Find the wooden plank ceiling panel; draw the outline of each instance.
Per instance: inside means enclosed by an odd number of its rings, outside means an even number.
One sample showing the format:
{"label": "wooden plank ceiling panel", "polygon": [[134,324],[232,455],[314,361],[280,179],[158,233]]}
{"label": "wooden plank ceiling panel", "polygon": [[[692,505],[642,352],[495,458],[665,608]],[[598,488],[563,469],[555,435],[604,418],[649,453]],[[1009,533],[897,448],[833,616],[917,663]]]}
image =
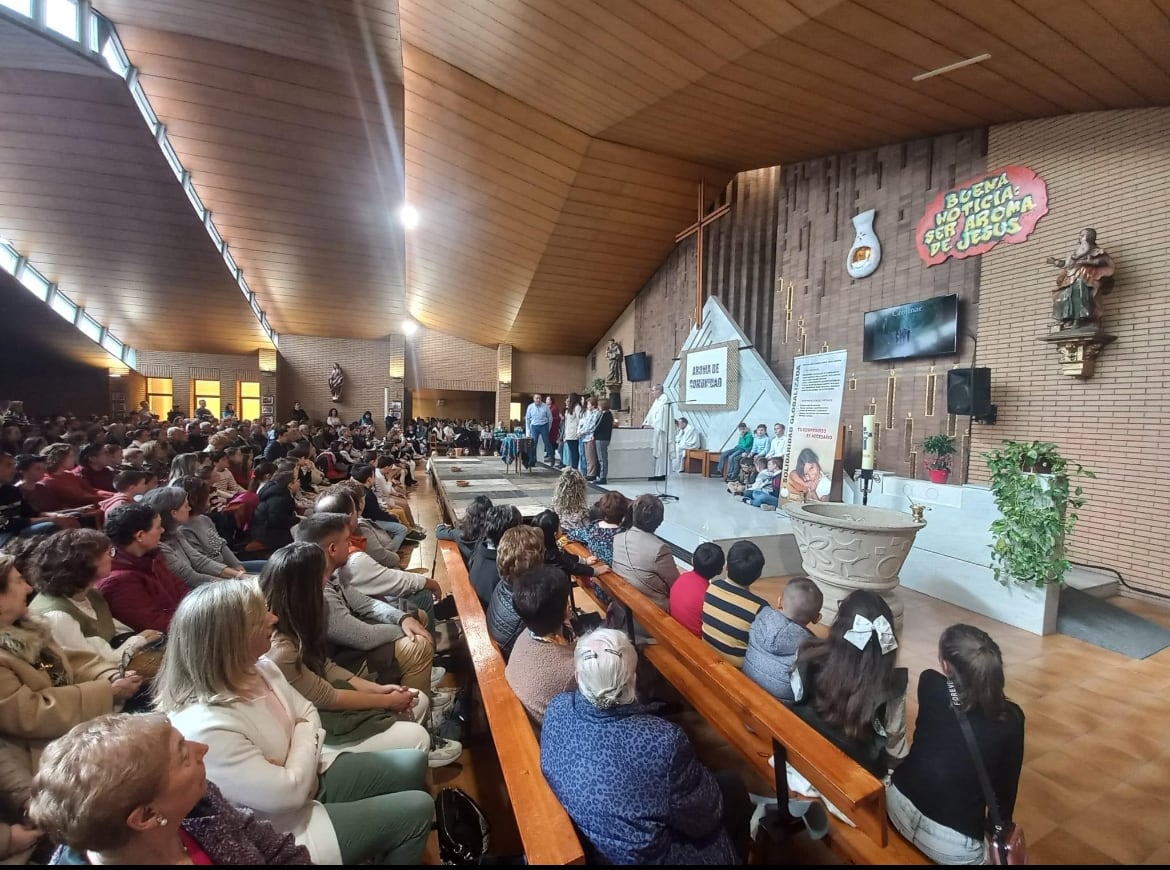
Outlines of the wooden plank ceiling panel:
{"label": "wooden plank ceiling panel", "polygon": [[[642,286],[671,248],[676,234],[696,219],[696,180],[706,177],[718,191],[729,178],[705,167],[598,140],[592,140],[508,338],[518,348],[555,342],[550,352],[584,354],[627,305],[630,297],[622,288]],[[572,308],[573,318],[563,317],[565,308]]]}
{"label": "wooden plank ceiling panel", "polygon": [[[10,240],[41,272],[118,336],[136,347],[233,353],[250,352],[268,343],[143,122],[124,84],[106,71],[99,76],[8,69],[0,97],[0,235]],[[41,36],[0,19],[0,35],[43,44]]]}
{"label": "wooden plank ceiling panel", "polygon": [[[982,0],[334,0],[103,0],[97,7],[114,21],[174,144],[279,331],[372,338],[395,330],[406,310],[430,327],[490,346],[508,340],[521,351],[584,353],[669,252],[675,234],[694,219],[694,188],[700,177],[717,186],[736,172],[1028,117],[1170,103],[1170,0]],[[201,285],[215,282],[219,259],[201,241],[176,184],[153,180],[159,161],[124,96],[107,89],[100,68],[11,25],[0,29],[0,227],[33,242],[75,275],[101,279],[103,249],[123,244],[123,255],[106,269],[122,286],[106,288],[112,309],[145,318],[175,295],[198,296],[206,319],[228,324],[244,303],[234,289],[218,303]],[[423,221],[407,245],[394,217],[406,191]],[[992,56],[984,63],[914,83],[912,76],[984,52]]]}
{"label": "wooden plank ceiling panel", "polygon": [[[484,344],[496,344],[508,334],[557,219],[588,143],[588,137],[568,129],[550,131],[550,120],[539,111],[513,99],[413,46],[404,45],[407,162],[411,200],[418,202],[422,223],[410,238],[410,310],[424,325]],[[498,234],[515,237],[515,245],[496,245],[491,236]],[[477,227],[497,230],[476,233]]]}
{"label": "wooden plank ceiling panel", "polygon": [[[221,232],[279,332],[376,339],[396,329],[405,313],[403,233],[396,214],[403,199],[401,160],[402,134],[400,106],[392,106],[389,119],[383,119],[372,79],[337,68],[278,57],[257,49],[230,46],[191,35],[129,27],[121,34],[133,61],[140,69],[143,86]],[[285,173],[254,174],[250,165],[274,155],[285,164]],[[278,239],[283,252],[296,252],[299,258],[293,263],[270,247]],[[202,76],[200,64],[216,64],[217,76]]]}

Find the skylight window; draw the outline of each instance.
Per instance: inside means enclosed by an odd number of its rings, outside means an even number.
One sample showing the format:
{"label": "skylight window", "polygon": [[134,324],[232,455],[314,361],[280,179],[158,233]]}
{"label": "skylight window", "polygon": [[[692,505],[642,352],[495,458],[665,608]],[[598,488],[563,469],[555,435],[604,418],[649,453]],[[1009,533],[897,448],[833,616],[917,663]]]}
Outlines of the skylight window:
{"label": "skylight window", "polygon": [[178,180],[182,181],[184,172],[181,162],[177,154],[166,133],[164,124],[159,126],[158,143],[168,164]]}
{"label": "skylight window", "polygon": [[111,33],[100,53],[110,69],[120,76],[125,78],[130,69],[130,64],[127,56],[116,34]]}
{"label": "skylight window", "polygon": [[54,289],[50,302],[50,307],[59,315],[71,324],[75,323],[80,308],[74,303],[64,294],[58,289]]}
{"label": "skylight window", "polygon": [[130,85],[130,92],[143,117],[146,121],[153,134],[157,135],[160,124],[159,120],[152,107],[143,89],[140,81],[135,76],[133,81]]}
{"label": "skylight window", "polygon": [[216,246],[217,250],[224,250],[223,240],[211,217],[211,213],[208,212],[204,222],[206,230]]}
{"label": "skylight window", "polygon": [[103,349],[121,361],[124,348],[123,343],[107,331],[103,336],[100,343]]}
{"label": "skylight window", "polygon": [[82,333],[93,342],[100,343],[103,327],[99,322],[83,310],[80,314],[75,324]]}
{"label": "skylight window", "polygon": [[224,245],[223,252],[223,258],[231,273],[233,278],[237,278],[239,274],[239,268],[228,248]]}
{"label": "skylight window", "polygon": [[47,300],[50,286],[50,282],[34,268],[26,263],[20,271],[18,279],[22,285],[39,298],[42,302]]}
{"label": "skylight window", "polygon": [[80,26],[77,0],[45,0],[45,24],[51,30],[75,42],[80,40]]}
{"label": "skylight window", "polygon": [[124,351],[122,359],[125,365],[133,369],[137,369],[138,363],[137,356],[137,352],[135,348],[127,346]]}
{"label": "skylight window", "polygon": [[26,17],[32,18],[32,0],[0,0],[0,7],[6,8]]}
{"label": "skylight window", "polygon": [[187,174],[183,183],[183,189],[201,221],[206,219],[207,215],[207,211],[191,182],[190,175]]}
{"label": "skylight window", "polygon": [[19,257],[14,248],[5,243],[0,243],[0,267],[10,274],[14,274]]}

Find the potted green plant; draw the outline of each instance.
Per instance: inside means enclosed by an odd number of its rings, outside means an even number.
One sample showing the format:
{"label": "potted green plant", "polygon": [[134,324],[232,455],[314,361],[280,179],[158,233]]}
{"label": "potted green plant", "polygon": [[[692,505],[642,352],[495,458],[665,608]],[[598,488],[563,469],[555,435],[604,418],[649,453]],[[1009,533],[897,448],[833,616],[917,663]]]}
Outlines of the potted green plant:
{"label": "potted green plant", "polygon": [[956,443],[954,437],[941,433],[928,436],[924,439],[923,450],[926,455],[933,457],[928,464],[930,482],[936,484],[946,484],[951,470],[951,456],[956,453]]}
{"label": "potted green plant", "polygon": [[1072,482],[1074,478],[1094,478],[1094,473],[1063,458],[1054,443],[1005,441],[999,448],[983,454],[990,472],[990,487],[1001,516],[992,523],[992,567],[996,581],[1004,584],[1015,583],[1042,588],[1061,585],[1069,566],[1064,546],[1078,519],[1078,511],[1085,503],[1082,487]]}
{"label": "potted green plant", "polygon": [[607,386],[605,380],[599,377],[592,380],[585,390],[585,396],[591,395],[597,398],[605,397],[607,392]]}

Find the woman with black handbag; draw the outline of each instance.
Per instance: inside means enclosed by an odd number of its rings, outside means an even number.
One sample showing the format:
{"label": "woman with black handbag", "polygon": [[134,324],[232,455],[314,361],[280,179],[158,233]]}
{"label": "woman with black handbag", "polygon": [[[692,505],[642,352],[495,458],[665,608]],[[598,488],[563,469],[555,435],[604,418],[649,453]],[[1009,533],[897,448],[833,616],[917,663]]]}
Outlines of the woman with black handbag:
{"label": "woman with black handbag", "polygon": [[[1011,823],[1023,760],[1024,715],[1020,707],[1005,698],[1003,664],[1000,649],[987,633],[973,626],[958,624],[945,629],[939,641],[939,661],[942,673],[928,669],[921,674],[918,689],[919,709],[913,744],[907,757],[895,771],[886,795],[889,815],[894,826],[926,856],[941,864],[1023,863],[1022,836]],[[989,854],[985,844],[990,828],[1000,827],[1002,842],[1014,841],[1009,854]]]}

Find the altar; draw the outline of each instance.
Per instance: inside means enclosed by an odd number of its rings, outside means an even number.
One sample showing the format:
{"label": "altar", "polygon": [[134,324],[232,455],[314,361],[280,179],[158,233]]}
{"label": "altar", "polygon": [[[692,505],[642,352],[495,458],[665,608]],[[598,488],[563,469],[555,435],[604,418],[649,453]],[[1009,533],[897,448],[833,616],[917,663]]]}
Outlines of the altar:
{"label": "altar", "polygon": [[655,433],[652,429],[615,427],[613,429],[608,455],[608,480],[640,478],[644,480],[654,474],[653,441]]}

